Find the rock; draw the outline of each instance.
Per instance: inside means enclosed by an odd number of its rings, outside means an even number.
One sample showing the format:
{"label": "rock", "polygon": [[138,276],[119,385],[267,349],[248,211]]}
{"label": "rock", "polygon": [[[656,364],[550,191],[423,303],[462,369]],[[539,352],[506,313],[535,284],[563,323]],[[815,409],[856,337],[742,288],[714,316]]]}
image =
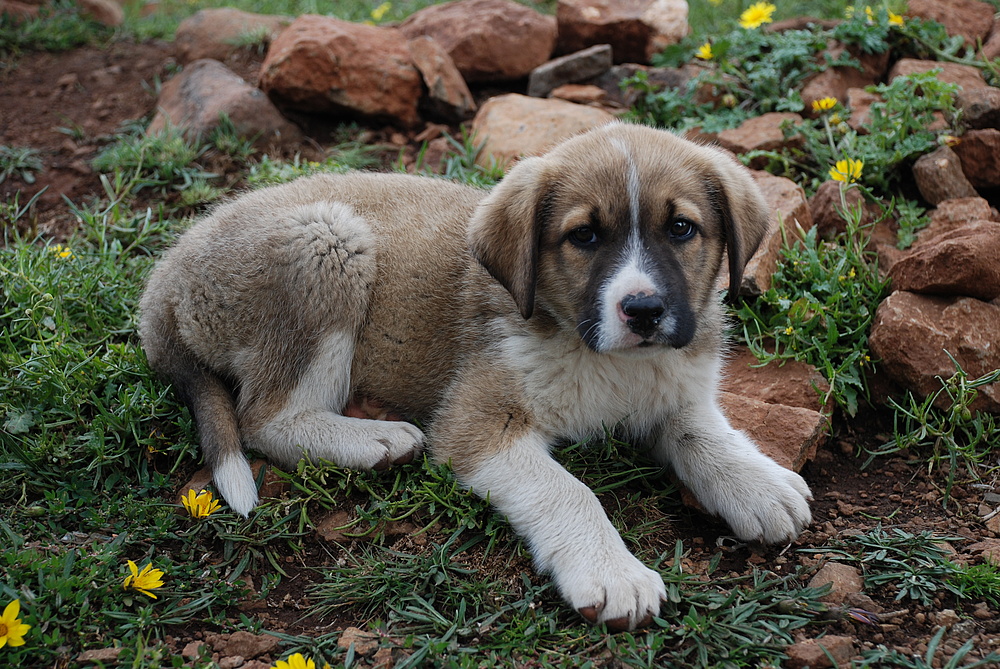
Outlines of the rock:
{"label": "rock", "polygon": [[[888,376],[901,385],[923,396],[930,395],[941,388],[940,379],[949,379],[956,370],[946,351],[951,354],[971,378],[977,378],[1000,367],[1000,307],[971,297],[944,297],[928,296],[897,290],[883,301],[876,313],[869,340],[873,353],[881,359],[880,367]],[[1000,412],[1000,383],[981,387],[972,409]]]}
{"label": "rock", "polygon": [[950,199],[977,197],[977,192],[964,174],[958,155],[948,145],[942,145],[932,152],[919,157],[913,167],[913,175],[919,191],[924,199],[934,205]]}
{"label": "rock", "polygon": [[124,649],[121,647],[111,647],[107,648],[97,649],[83,651],[77,655],[75,662],[80,664],[85,663],[91,663],[95,664],[99,663],[116,664],[119,656]]}
{"label": "rock", "polygon": [[747,397],[767,403],[808,409],[822,413],[830,413],[833,406],[832,399],[825,404],[822,399],[829,389],[829,383],[814,367],[804,362],[789,360],[783,363],[773,362],[762,366],[749,348],[743,346],[737,348],[727,361],[720,386],[722,391]]}
{"label": "rock", "polygon": [[351,23],[327,16],[301,15],[283,31],[272,44],[261,68],[260,85],[276,102],[290,108],[311,112],[327,112],[392,120],[407,126],[417,125],[419,118],[417,108],[422,92],[422,78],[414,65],[404,36],[398,29]]}
{"label": "rock", "polygon": [[772,175],[766,172],[756,171],[754,175],[755,180],[762,191],[771,210],[769,229],[759,248],[746,265],[739,293],[748,296],[757,296],[770,288],[772,277],[776,270],[785,235],[792,239],[813,227],[813,220],[803,189],[792,180]]}
{"label": "rock", "polygon": [[240,42],[250,36],[260,38],[262,44],[270,44],[290,22],[291,18],[280,16],[256,14],[232,8],[202,9],[181,22],[176,31],[175,42],[178,60],[183,64],[205,58],[223,61],[239,48]]}
{"label": "rock", "polygon": [[1000,186],[1000,130],[989,128],[984,129],[970,130],[963,135],[960,142],[954,146],[954,151],[960,158],[963,171],[972,185],[978,188],[988,188]]}
{"label": "rock", "polygon": [[121,25],[124,21],[124,11],[121,5],[113,0],[78,0],[77,4],[83,14],[104,25],[113,27]]}
{"label": "rock", "polygon": [[819,599],[830,604],[842,605],[849,595],[856,594],[863,592],[863,583],[861,572],[853,566],[837,562],[827,562],[810,580],[807,587],[816,588],[831,584],[831,591]]}
{"label": "rock", "polygon": [[337,642],[338,647],[347,650],[353,645],[356,654],[360,656],[367,656],[373,653],[379,647],[378,635],[373,633],[367,632],[355,627],[348,627],[342,634]]}
{"label": "rock", "polygon": [[907,58],[903,58],[896,62],[891,69],[888,76],[889,80],[902,76],[907,76],[918,73],[928,72],[932,70],[942,70],[935,76],[941,81],[957,84],[963,90],[967,91],[988,86],[979,69],[975,67],[953,63]]}
{"label": "rock", "polygon": [[749,119],[736,128],[724,130],[718,134],[718,142],[725,148],[737,154],[742,154],[757,150],[776,150],[801,144],[801,138],[796,135],[786,138],[782,128],[787,122],[794,126],[800,125],[803,119],[799,114],[788,112],[769,112],[757,117]]}
{"label": "rock", "polygon": [[244,658],[256,658],[262,655],[271,654],[278,650],[280,643],[278,638],[269,634],[254,634],[244,631],[237,631],[230,635],[224,646],[224,654],[228,656],[240,656]]}
{"label": "rock", "polygon": [[655,91],[680,88],[686,84],[692,75],[692,68],[687,66],[682,68],[653,68],[631,63],[614,66],[604,74],[586,82],[599,87],[606,91],[609,101],[625,107],[632,107],[638,98],[645,94],[630,86],[623,91],[621,84],[624,80],[632,77],[640,71],[646,74],[648,85]]}
{"label": "rock", "polygon": [[1000,567],[1000,539],[987,538],[970,545],[965,550],[970,554],[979,554],[985,562],[994,566]]}
{"label": "rock", "polygon": [[185,645],[181,652],[181,656],[188,659],[196,659],[200,656],[202,648],[206,644],[201,641],[192,641]]}
{"label": "rock", "polygon": [[1000,20],[994,18],[994,23],[989,37],[984,44],[978,55],[981,60],[988,62],[992,61],[1000,57]]}
{"label": "rock", "polygon": [[906,15],[936,21],[944,26],[949,35],[963,37],[967,46],[975,46],[981,41],[985,41],[993,26],[995,9],[993,5],[975,0],[909,0]]}
{"label": "rock", "polygon": [[961,119],[963,124],[970,129],[995,128],[1000,128],[1000,89],[992,87],[979,88],[960,92],[956,99],[956,105],[961,111]]}
{"label": "rock", "polygon": [[688,6],[686,0],[559,0],[556,12],[558,27],[557,53],[569,53],[599,44],[611,44],[616,62],[648,63],[653,55],[669,45],[679,42],[690,30],[687,22]]}
{"label": "rock", "polygon": [[809,639],[795,643],[784,650],[788,658],[783,664],[784,669],[822,669],[830,667],[846,667],[850,665],[851,661],[857,654],[852,637],[833,635],[827,635],[817,639]]}
{"label": "rock", "polygon": [[555,46],[556,20],[511,0],[459,0],[454,2],[430,6],[415,12],[400,25],[400,29],[409,40],[424,35],[433,37],[448,53],[467,83],[515,80],[528,76],[531,71],[549,59]]}
{"label": "rock", "polygon": [[353,537],[349,537],[345,534],[350,524],[354,519],[348,511],[340,510],[330,512],[318,519],[315,525],[315,530],[318,535],[327,541],[334,543],[346,544],[356,539]]}
{"label": "rock", "polygon": [[485,143],[477,161],[487,165],[492,159],[502,164],[507,164],[523,156],[541,155],[563,140],[587,130],[607,123],[615,118],[612,114],[597,108],[574,104],[559,100],[534,98],[517,94],[507,94],[488,100],[480,109],[473,121],[472,128],[476,141]]}
{"label": "rock", "polygon": [[595,46],[551,60],[534,69],[529,76],[528,95],[535,97],[545,97],[553,90],[562,85],[575,83],[596,77],[608,71],[612,66],[612,47],[606,44]]}
{"label": "rock", "polygon": [[263,92],[249,84],[217,60],[203,59],[190,64],[179,74],[163,85],[157,105],[157,112],[147,129],[148,135],[163,131],[168,125],[181,128],[187,138],[206,137],[219,126],[222,114],[227,115],[239,136],[251,138],[260,146],[293,144],[302,141],[302,132],[283,116]]}
{"label": "rock", "polygon": [[415,66],[420,72],[427,90],[427,96],[421,103],[420,108],[426,111],[429,116],[453,122],[460,122],[472,116],[477,108],[468,86],[449,55],[432,37],[421,36],[407,42]]}
{"label": "rock", "polygon": [[971,197],[943,201],[933,210],[929,211],[930,223],[918,233],[917,243],[921,244],[929,241],[944,233],[960,227],[971,221],[978,220],[1000,220],[1000,216],[991,207],[988,201],[980,197]]}
{"label": "rock", "polygon": [[850,110],[850,115],[847,122],[850,127],[861,134],[868,134],[869,131],[867,127],[871,120],[871,116],[870,109],[873,104],[882,100],[878,94],[870,92],[862,88],[852,88],[847,89],[847,101],[846,105]]}
{"label": "rock", "polygon": [[825,441],[829,426],[829,420],[821,413],[810,409],[766,402],[739,394],[719,392],[719,401],[723,411],[734,428],[743,431],[755,441],[762,452],[787,469],[798,471],[814,456],[819,446]]}
{"label": "rock", "polygon": [[598,86],[575,84],[565,84],[551,91],[549,97],[555,98],[578,104],[591,105],[599,105],[608,103],[606,91]]}
{"label": "rock", "polygon": [[852,211],[862,207],[861,223],[866,225],[878,219],[882,213],[876,204],[866,201],[860,190],[833,180],[827,180],[820,185],[816,192],[808,201],[814,224],[823,238],[831,238],[845,231],[847,224],[843,214],[845,210]]}
{"label": "rock", "polygon": [[976,221],[940,235],[929,241],[922,241],[896,262],[889,273],[893,289],[925,294],[975,297],[987,302],[1000,296],[1000,223],[989,221]]}
{"label": "rock", "polygon": [[40,8],[38,5],[27,2],[21,2],[17,0],[0,0],[0,16],[4,16],[18,20],[33,19],[38,17]]}
{"label": "rock", "polygon": [[245,664],[245,658],[236,654],[235,656],[231,656],[223,657],[218,660],[219,669],[237,669]]}
{"label": "rock", "polygon": [[867,54],[856,48],[848,48],[838,44],[828,50],[829,57],[836,59],[847,51],[851,57],[859,61],[863,69],[847,66],[830,67],[809,80],[802,88],[801,94],[806,110],[811,110],[812,102],[829,97],[835,98],[845,105],[848,101],[848,91],[852,88],[862,89],[879,83],[885,75],[889,62],[889,52],[878,54]]}
{"label": "rock", "polygon": [[251,470],[254,480],[258,481],[262,467],[265,471],[259,494],[261,498],[280,498],[291,490],[291,483],[286,479],[282,478],[275,473],[272,466],[262,459],[256,459],[250,463]]}

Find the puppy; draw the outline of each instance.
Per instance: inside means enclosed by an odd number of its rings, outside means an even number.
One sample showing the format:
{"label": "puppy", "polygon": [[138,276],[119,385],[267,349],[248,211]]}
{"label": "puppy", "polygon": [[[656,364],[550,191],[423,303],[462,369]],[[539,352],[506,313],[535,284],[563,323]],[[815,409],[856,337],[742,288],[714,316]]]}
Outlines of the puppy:
{"label": "puppy", "polygon": [[437,461],[450,463],[460,481],[494,504],[528,542],[539,568],[551,574],[565,600],[586,618],[620,630],[648,623],[666,595],[661,576],[631,555],[593,493],[550,457],[550,448],[559,439],[582,440],[613,426],[671,467],[708,512],[722,516],[741,539],[789,542],[810,522],[809,490],[802,478],[763,455],[749,438],[731,427],[716,402],[724,319],[715,286],[723,257],[727,255],[730,292],[740,285],[742,269],[765,233],[769,212],[748,172],[727,154],[651,128],[615,123],[570,139],[542,157],[524,159],[489,193],[441,180],[395,174],[320,175],[242,195],[194,225],[156,266],[141,303],[141,336],[151,366],[171,381],[197,420],[203,450],[218,490],[236,512],[247,515],[258,499],[243,447],[258,451],[282,467],[292,467],[303,457],[366,470],[411,461],[422,447],[426,436],[410,423],[361,419],[345,415],[352,398],[367,398],[430,425],[426,438]]}

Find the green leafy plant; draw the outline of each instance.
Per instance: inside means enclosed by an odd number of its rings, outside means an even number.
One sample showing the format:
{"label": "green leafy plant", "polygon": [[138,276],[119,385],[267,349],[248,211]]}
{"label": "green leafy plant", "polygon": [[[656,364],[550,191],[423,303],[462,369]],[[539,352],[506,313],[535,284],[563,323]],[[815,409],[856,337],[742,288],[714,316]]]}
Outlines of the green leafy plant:
{"label": "green leafy plant", "polygon": [[833,242],[822,241],[814,227],[797,240],[793,231],[786,231],[786,243],[770,288],[754,301],[742,304],[736,312],[741,324],[744,339],[762,362],[796,359],[813,364],[830,382],[832,396],[849,415],[857,413],[859,397],[868,397],[867,374],[871,361],[868,345],[868,332],[877,306],[887,291],[888,282],[878,274],[875,254],[867,249],[872,225],[862,225],[860,208],[848,209],[845,204],[843,210],[847,229]]}
{"label": "green leafy plant", "polygon": [[93,166],[96,171],[104,173],[122,173],[131,178],[133,192],[148,188],[184,190],[198,182],[217,176],[204,170],[196,161],[208,150],[208,145],[198,146],[186,139],[179,128],[169,127],[163,131],[149,135],[143,133],[129,134],[103,149],[93,161]]}
{"label": "green leafy plant", "polygon": [[0,183],[4,182],[8,177],[15,176],[27,183],[31,184],[35,182],[34,173],[43,169],[43,164],[39,157],[40,151],[27,147],[13,147],[5,145],[0,145]]}
{"label": "green leafy plant", "polygon": [[[921,400],[909,392],[902,404],[891,398],[889,402],[894,411],[894,440],[881,449],[869,449],[868,465],[875,457],[908,449],[916,453],[928,453],[928,470],[932,471],[946,463],[947,469],[943,502],[946,506],[961,465],[972,479],[980,479],[982,466],[994,455],[1000,427],[994,415],[986,412],[973,411],[972,406],[979,394],[979,388],[995,383],[1000,379],[1000,369],[971,380],[959,363],[952,358],[956,371],[948,380],[940,379],[942,387]],[[996,466],[991,464],[987,468],[992,471]]]}

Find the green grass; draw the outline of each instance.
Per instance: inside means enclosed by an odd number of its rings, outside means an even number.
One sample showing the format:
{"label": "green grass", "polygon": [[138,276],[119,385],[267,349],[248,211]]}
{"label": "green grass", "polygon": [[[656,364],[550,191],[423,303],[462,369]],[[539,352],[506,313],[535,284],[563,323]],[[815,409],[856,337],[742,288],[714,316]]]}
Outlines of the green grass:
{"label": "green grass", "polygon": [[[16,666],[57,666],[82,649],[121,646],[121,665],[148,668],[177,665],[163,638],[197,629],[263,631],[262,622],[237,604],[288,589],[307,602],[308,634],[280,633],[282,658],[298,651],[336,666],[357,664],[356,655],[337,646],[342,620],[377,632],[380,645],[404,650],[398,668],[437,662],[451,666],[777,666],[795,635],[817,636],[829,623],[822,590],[805,589],[803,568],[781,577],[762,570],[734,579],[719,568],[724,551],[694,550],[676,539],[675,520],[692,516],[660,469],[629,444],[607,439],[559,448],[559,461],[596,491],[631,551],[662,572],[670,596],[650,630],[612,635],[568,610],[547,578],[533,572],[527,549],[485,502],[461,489],[450,471],[425,460],[381,474],[352,472],[321,463],[277,473],[288,489],[280,499],[267,499],[245,520],[224,509],[199,521],[175,504],[173,491],[200,466],[195,427],[168,387],[151,375],[136,337],[136,304],[149,268],[204,205],[245,186],[254,188],[320,172],[386,167],[385,150],[353,141],[360,128],[347,126],[322,161],[260,155],[223,120],[217,133],[191,141],[174,130],[147,137],[138,122],[120,133],[94,160],[104,191],[69,208],[81,223],[77,235],[58,244],[33,235],[32,199],[16,194],[0,204],[5,238],[0,250],[0,584],[0,607],[16,597],[30,630],[25,646],[0,649],[0,661]],[[867,329],[884,290],[858,212],[845,211],[848,232],[833,240],[789,238],[771,290],[738,311],[739,332],[764,360],[807,359],[830,379],[832,397],[851,416],[869,399]],[[648,91],[633,115],[655,125],[724,127],[764,111],[802,104],[786,92],[811,70],[810,54],[831,35],[825,32],[774,37],[743,34],[734,27],[746,0],[691,1],[692,37],[663,57],[663,63],[687,61],[709,35],[732,62],[706,74],[725,88],[718,107]],[[838,159],[860,157],[867,166],[855,187],[901,221],[900,244],[905,246],[925,220],[918,205],[897,191],[910,162],[940,141],[924,122],[935,112],[953,115],[950,89],[917,77],[881,88],[888,100],[874,114],[880,130],[864,137],[827,115],[805,127],[805,150],[757,155],[811,192]],[[942,589],[958,602],[1000,601],[1000,575],[991,565],[955,565],[936,546],[939,536],[878,529],[821,550],[863,568],[870,588],[921,606]],[[895,439],[877,457],[905,449],[925,461],[931,473],[947,469],[946,489],[971,472],[985,476],[997,450],[994,419],[968,410],[976,388],[994,378],[968,379],[960,369],[934,398],[897,397]],[[327,6],[311,0],[238,3],[163,1],[156,15],[142,18],[131,5],[125,26],[114,32],[85,20],[69,3],[19,27],[0,18],[0,60],[9,64],[25,54],[111,40],[171,36],[179,20],[206,6],[233,6],[266,14],[335,13],[349,20],[367,20],[381,3],[356,1]],[[881,12],[877,22],[851,21],[841,31],[860,45],[884,44],[959,60],[967,58],[929,24],[893,32]],[[930,638],[925,657],[909,657],[882,646],[868,652],[856,667],[978,666],[965,646],[945,658],[940,635]],[[478,165],[474,137],[454,137],[442,177],[486,188],[503,172]],[[128,560],[165,572],[156,600],[123,587]],[[0,171],[27,181],[43,167],[29,148],[1,147]],[[796,15],[843,16],[843,0],[779,4],[775,19]],[[315,528],[336,512],[347,549],[315,539]],[[398,21],[430,0],[394,2],[377,21]],[[694,555],[713,557],[707,567],[692,574],[681,567]],[[551,13],[555,2],[526,3]],[[207,654],[194,665],[213,666]]]}

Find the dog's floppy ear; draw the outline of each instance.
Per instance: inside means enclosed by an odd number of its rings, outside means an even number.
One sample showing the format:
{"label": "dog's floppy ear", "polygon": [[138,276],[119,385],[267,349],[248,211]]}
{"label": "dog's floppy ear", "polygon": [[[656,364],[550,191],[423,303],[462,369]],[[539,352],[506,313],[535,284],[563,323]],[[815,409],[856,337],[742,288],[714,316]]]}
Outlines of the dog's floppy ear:
{"label": "dog's floppy ear", "polygon": [[748,170],[727,153],[719,150],[721,160],[717,163],[712,187],[714,203],[722,224],[727,250],[729,278],[728,300],[733,303],[738,296],[745,267],[760,245],[770,226],[771,212],[759,188]]}
{"label": "dog's floppy ear", "polygon": [[481,202],[472,218],[468,232],[468,241],[472,254],[493,277],[509,292],[522,316],[526,319],[533,315],[539,244],[547,191],[544,158],[525,158],[512,168],[497,187]]}

